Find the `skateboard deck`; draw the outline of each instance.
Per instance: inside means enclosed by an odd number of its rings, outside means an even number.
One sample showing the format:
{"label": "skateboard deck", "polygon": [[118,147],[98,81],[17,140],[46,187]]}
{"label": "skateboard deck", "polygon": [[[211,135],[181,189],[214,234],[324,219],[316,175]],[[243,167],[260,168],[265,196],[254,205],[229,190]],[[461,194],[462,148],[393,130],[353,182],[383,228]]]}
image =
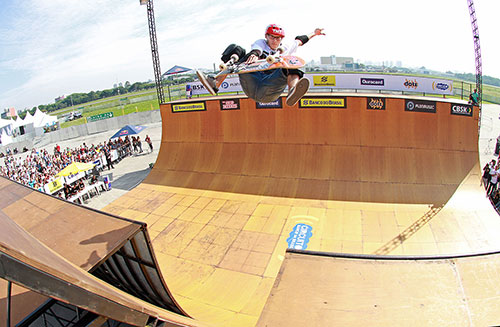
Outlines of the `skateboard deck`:
{"label": "skateboard deck", "polygon": [[217,87],[221,87],[220,86],[227,75],[236,74],[241,74],[268,70],[281,68],[292,69],[297,69],[302,67],[305,65],[305,61],[301,58],[296,56],[276,56],[274,58],[275,62],[271,63],[266,59],[260,59],[253,63],[249,64],[243,63],[230,65],[225,69],[220,71],[215,77],[216,81]]}

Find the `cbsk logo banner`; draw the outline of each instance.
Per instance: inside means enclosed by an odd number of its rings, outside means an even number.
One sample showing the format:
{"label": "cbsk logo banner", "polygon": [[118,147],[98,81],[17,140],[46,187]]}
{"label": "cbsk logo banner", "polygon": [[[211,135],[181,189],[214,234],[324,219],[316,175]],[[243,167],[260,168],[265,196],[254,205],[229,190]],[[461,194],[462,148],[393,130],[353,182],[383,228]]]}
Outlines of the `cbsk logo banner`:
{"label": "cbsk logo banner", "polygon": [[472,117],[473,115],[473,107],[472,105],[464,104],[451,104],[451,114],[456,115]]}

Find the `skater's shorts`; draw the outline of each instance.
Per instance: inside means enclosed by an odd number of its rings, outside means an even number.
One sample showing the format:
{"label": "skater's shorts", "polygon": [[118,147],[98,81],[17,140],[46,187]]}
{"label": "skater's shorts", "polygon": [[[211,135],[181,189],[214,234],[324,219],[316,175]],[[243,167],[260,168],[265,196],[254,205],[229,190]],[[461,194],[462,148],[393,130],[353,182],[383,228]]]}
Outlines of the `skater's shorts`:
{"label": "skater's shorts", "polygon": [[275,69],[274,70],[262,71],[240,74],[239,77],[241,86],[246,95],[257,102],[267,103],[275,101],[279,98],[287,86],[287,75],[291,73],[297,74],[299,77],[303,77],[303,72],[297,70]]}

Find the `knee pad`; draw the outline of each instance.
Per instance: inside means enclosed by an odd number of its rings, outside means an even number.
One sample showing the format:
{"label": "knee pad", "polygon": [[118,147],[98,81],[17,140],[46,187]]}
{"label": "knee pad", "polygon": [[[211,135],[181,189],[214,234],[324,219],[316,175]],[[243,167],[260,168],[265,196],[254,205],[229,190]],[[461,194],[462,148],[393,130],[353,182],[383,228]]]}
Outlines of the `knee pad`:
{"label": "knee pad", "polygon": [[302,78],[304,76],[304,72],[298,69],[283,69],[285,76],[288,76],[290,74],[294,74],[299,76],[299,78]]}
{"label": "knee pad", "polygon": [[224,62],[226,62],[230,60],[231,55],[236,54],[240,59],[244,57],[246,54],[246,50],[240,46],[239,46],[235,44],[231,44],[225,49],[222,55],[221,60]]}

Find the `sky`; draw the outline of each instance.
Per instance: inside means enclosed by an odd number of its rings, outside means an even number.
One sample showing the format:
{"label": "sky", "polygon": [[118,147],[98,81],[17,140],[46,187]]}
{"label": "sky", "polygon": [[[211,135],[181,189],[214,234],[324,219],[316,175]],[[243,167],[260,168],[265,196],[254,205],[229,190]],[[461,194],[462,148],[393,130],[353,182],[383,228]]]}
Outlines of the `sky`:
{"label": "sky", "polygon": [[[216,0],[154,0],[154,7],[159,55],[162,73],[175,65],[193,68],[212,68],[220,63],[220,55],[228,44],[235,43],[248,49],[255,40],[264,36],[265,27],[272,22],[281,25],[287,33],[283,43],[291,42],[296,35],[309,34],[317,27],[324,28],[325,36],[316,37],[298,50],[297,54],[307,61],[318,61],[321,56],[351,57],[360,62],[401,61],[404,67],[425,67],[431,70],[475,73],[474,47],[467,0],[343,0],[321,0],[317,1],[291,0],[259,1],[237,0],[228,1]],[[138,0],[96,0],[92,1],[72,0],[0,0],[0,111],[11,106],[19,110],[53,102],[57,96],[110,88],[119,83],[154,80],[146,6],[141,6]],[[498,40],[500,0],[475,0],[482,54],[483,74],[500,78],[500,44]]]}

